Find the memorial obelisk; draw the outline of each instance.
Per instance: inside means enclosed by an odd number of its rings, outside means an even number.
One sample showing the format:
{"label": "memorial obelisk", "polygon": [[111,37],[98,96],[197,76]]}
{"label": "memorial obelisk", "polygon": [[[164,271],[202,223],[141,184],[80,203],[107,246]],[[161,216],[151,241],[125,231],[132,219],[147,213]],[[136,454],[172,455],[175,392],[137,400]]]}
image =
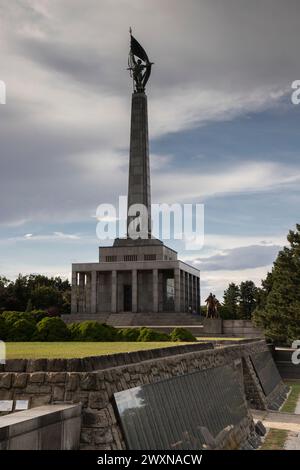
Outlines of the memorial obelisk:
{"label": "memorial obelisk", "polygon": [[130,224],[134,219],[136,215],[135,210],[136,205],[143,205],[146,211],[145,214],[140,214],[140,218],[141,225],[140,229],[143,234],[142,238],[151,238],[151,199],[150,176],[149,153],[148,120],[147,97],[145,91],[145,87],[151,73],[151,63],[144,49],[132,35],[130,29],[130,50],[128,63],[128,67],[133,80],[133,87],[131,111],[130,153],[129,164],[128,195],[128,203],[127,236],[130,237]]}
{"label": "memorial obelisk", "polygon": [[[130,30],[130,48],[128,66],[133,84],[131,111],[131,121],[129,163],[127,229],[127,237],[114,239],[113,246],[99,246],[99,261],[95,263],[76,263],[72,265],[72,314],[84,314],[86,319],[91,314],[91,318],[106,321],[106,315],[126,312],[137,313],[178,312],[200,311],[200,273],[196,268],[178,260],[177,252],[152,235],[151,224],[151,198],[147,98],[145,88],[151,73],[152,64],[142,46],[132,35]],[[129,321],[127,317],[119,320],[113,319],[114,324],[128,325],[132,323],[117,323],[124,321]]]}

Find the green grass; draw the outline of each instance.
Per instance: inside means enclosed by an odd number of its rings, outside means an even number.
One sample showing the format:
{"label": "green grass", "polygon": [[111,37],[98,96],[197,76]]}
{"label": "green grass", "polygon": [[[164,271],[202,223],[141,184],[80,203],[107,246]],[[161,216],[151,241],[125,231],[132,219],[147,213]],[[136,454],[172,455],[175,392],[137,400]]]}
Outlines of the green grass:
{"label": "green grass", "polygon": [[200,341],[230,341],[240,341],[246,338],[232,337],[197,337],[197,340]]}
{"label": "green grass", "polygon": [[143,350],[182,345],[188,343],[180,342],[7,342],[6,347],[7,359],[18,359],[22,358],[26,359],[47,358],[78,358],[90,356],[103,355]]}
{"label": "green grass", "polygon": [[[288,435],[288,431],[280,429],[270,429],[262,445],[261,450],[280,450],[284,449],[284,445],[287,439]],[[290,381],[286,381],[286,384],[292,388],[287,399],[280,411],[290,413],[294,413],[300,396],[300,382]]]}
{"label": "green grass", "polygon": [[283,412],[294,413],[300,396],[300,382],[286,381],[286,384],[291,387],[291,390],[287,399],[280,411]]}
{"label": "green grass", "polygon": [[261,450],[282,450],[284,449],[284,445],[286,441],[288,436],[288,432],[287,430],[277,429],[273,429],[271,428],[268,433],[260,449]]}

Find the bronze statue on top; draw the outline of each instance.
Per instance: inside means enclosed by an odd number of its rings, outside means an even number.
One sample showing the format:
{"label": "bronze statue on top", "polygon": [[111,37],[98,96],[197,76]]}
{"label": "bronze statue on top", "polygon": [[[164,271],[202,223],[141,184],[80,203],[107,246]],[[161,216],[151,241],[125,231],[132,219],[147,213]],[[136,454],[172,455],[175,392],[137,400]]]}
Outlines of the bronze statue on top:
{"label": "bronze statue on top", "polygon": [[133,78],[134,90],[135,93],[142,93],[145,91],[145,87],[149,79],[151,72],[151,68],[153,64],[149,59],[145,51],[136,39],[132,35],[132,31],[130,27],[130,35],[131,39],[130,50],[128,60],[128,70],[130,70],[130,76]]}
{"label": "bronze statue on top", "polygon": [[216,296],[211,293],[210,293],[208,297],[205,301],[207,305],[207,311],[206,318],[218,318],[219,316],[218,312],[218,308],[220,305],[220,303],[216,297]]}

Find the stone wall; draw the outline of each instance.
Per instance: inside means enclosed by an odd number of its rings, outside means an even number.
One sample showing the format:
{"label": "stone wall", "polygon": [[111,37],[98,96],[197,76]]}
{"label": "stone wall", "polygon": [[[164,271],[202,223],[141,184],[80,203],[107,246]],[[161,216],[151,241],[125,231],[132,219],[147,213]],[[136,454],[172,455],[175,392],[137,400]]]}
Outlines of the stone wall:
{"label": "stone wall", "polygon": [[[249,359],[250,354],[266,351],[267,346],[264,340],[240,342],[238,344],[215,348],[209,343],[201,343],[129,353],[80,359],[26,360],[15,360],[7,361],[0,374],[0,399],[29,399],[31,407],[54,403],[81,403],[83,408],[80,449],[125,449],[125,444],[117,419],[114,408],[113,394],[130,388],[167,379],[172,377],[233,363],[243,361],[245,394],[248,402],[259,408],[266,408],[266,403],[259,383],[255,378]],[[250,432],[253,423],[249,417],[249,426],[237,431],[241,433]]]}
{"label": "stone wall", "polygon": [[249,320],[223,320],[222,325],[222,331],[223,335],[230,337],[238,337],[247,338],[264,337],[263,330],[257,327]]}

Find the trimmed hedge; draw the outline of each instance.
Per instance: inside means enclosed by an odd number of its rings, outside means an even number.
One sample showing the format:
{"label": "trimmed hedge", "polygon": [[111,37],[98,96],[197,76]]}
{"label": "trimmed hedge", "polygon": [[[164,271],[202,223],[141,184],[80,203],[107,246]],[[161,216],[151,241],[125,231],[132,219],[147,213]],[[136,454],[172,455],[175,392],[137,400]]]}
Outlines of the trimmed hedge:
{"label": "trimmed hedge", "polygon": [[35,337],[37,330],[36,324],[34,322],[27,319],[19,319],[21,320],[17,320],[12,326],[11,329],[8,334],[8,339],[10,340],[22,342],[26,341],[30,341]]}
{"label": "trimmed hedge", "polygon": [[170,337],[171,341],[187,341],[185,342],[192,341],[196,341],[196,339],[191,332],[183,328],[178,328],[180,327],[176,328],[171,332]]}
{"label": "trimmed hedge", "polygon": [[0,340],[9,341],[74,341],[107,342],[120,341],[137,342],[180,341],[196,341],[196,338],[188,331],[182,328],[175,328],[170,335],[147,327],[135,328],[116,328],[107,324],[94,321],[86,321],[67,325],[58,317],[47,316],[46,312],[42,310],[34,310],[30,312],[25,312],[5,311],[0,316]]}
{"label": "trimmed hedge", "polygon": [[140,329],[140,333],[137,341],[144,342],[149,342],[166,341],[170,341],[170,338],[168,334],[161,332],[156,331],[152,329],[145,327],[144,327]]}
{"label": "trimmed hedge", "polygon": [[110,341],[115,341],[119,339],[119,335],[117,329],[111,326],[94,321],[85,321],[83,322],[69,325],[68,329],[70,333],[72,340],[77,341],[97,341],[101,342]]}
{"label": "trimmed hedge", "polygon": [[123,328],[125,329],[120,329],[118,330],[119,334],[119,340],[121,341],[134,342],[138,341],[138,339],[140,335],[140,328]]}
{"label": "trimmed hedge", "polygon": [[55,317],[48,317],[40,321],[37,325],[37,339],[40,341],[65,341],[70,339],[70,333],[64,321],[59,318]]}

